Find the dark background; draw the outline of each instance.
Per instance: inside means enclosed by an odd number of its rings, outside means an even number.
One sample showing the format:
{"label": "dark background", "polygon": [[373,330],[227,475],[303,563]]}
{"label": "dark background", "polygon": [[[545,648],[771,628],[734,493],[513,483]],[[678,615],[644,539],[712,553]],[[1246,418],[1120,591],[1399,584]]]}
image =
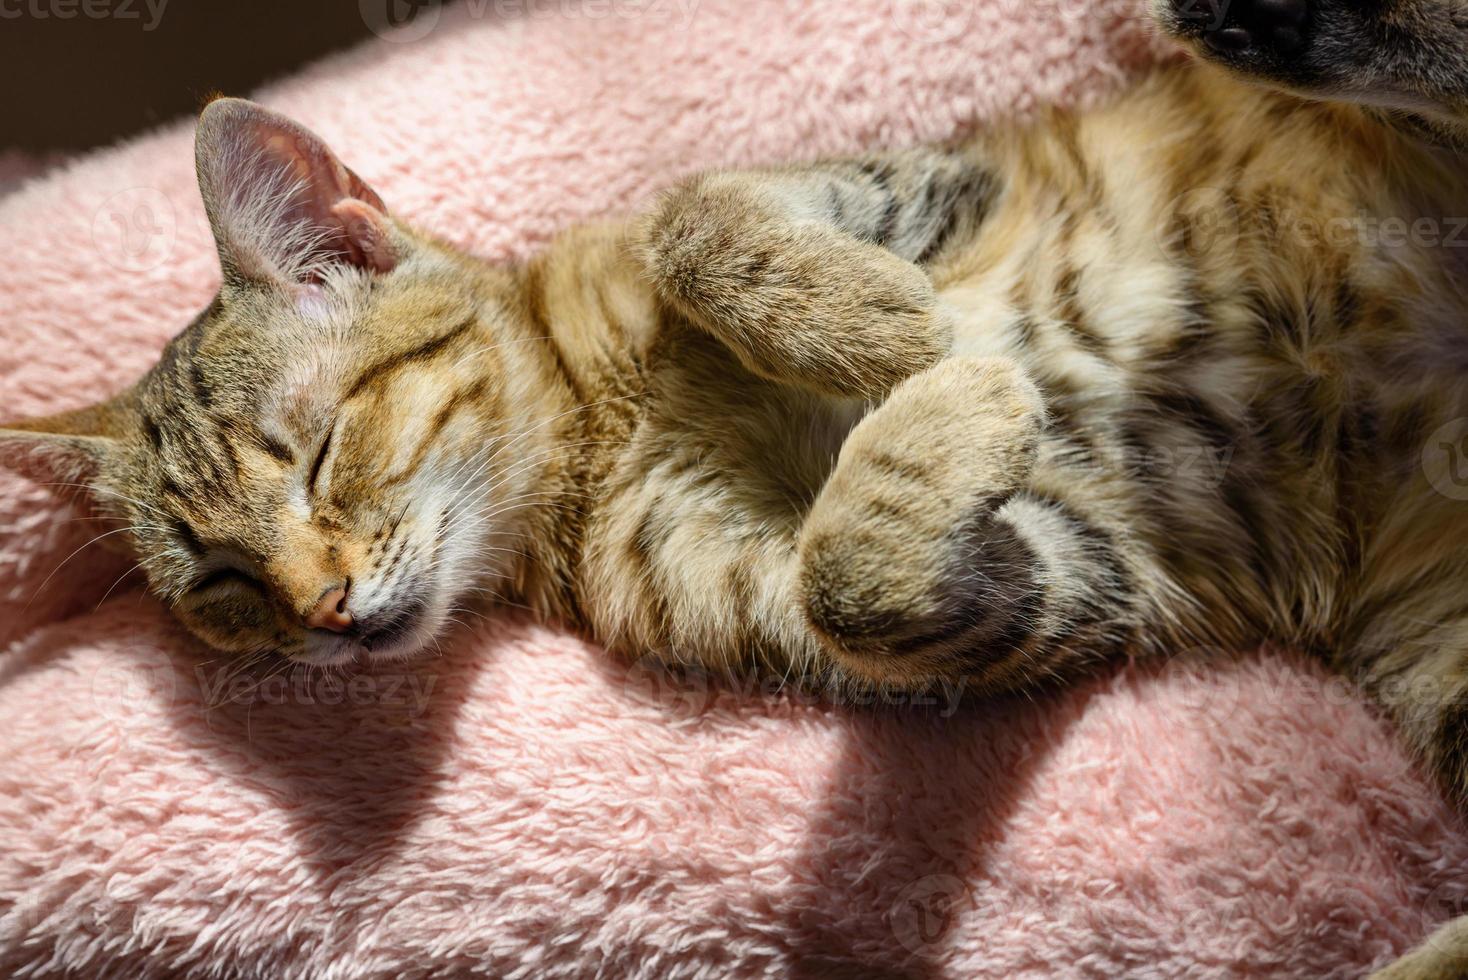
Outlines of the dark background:
{"label": "dark background", "polygon": [[404,21],[438,0],[168,0],[152,31],[144,29],[153,19],[145,0],[0,0],[0,149],[39,154],[76,151],[107,143],[196,110],[211,93],[242,94],[303,64],[371,37],[370,14],[379,11],[376,23]]}

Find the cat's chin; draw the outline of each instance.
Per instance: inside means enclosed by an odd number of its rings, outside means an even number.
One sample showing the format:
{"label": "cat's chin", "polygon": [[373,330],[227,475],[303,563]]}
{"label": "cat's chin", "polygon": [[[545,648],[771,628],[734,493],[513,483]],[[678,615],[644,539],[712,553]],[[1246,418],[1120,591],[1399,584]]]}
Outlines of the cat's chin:
{"label": "cat's chin", "polygon": [[392,643],[368,645],[355,638],[344,637],[337,639],[317,641],[306,651],[289,655],[289,659],[296,663],[316,667],[330,668],[401,663],[419,655],[423,650],[424,642],[421,636],[409,636]]}

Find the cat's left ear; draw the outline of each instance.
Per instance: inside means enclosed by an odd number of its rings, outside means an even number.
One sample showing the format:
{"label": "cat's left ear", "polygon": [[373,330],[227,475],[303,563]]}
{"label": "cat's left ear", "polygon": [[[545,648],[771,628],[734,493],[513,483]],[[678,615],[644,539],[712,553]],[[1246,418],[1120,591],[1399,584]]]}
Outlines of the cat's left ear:
{"label": "cat's left ear", "polygon": [[0,426],[0,465],[53,489],[64,496],[94,488],[98,476],[109,460],[120,453],[130,417],[119,399],[87,408]]}
{"label": "cat's left ear", "polygon": [[196,134],[196,164],[200,189],[226,275],[286,285],[304,284],[319,279],[326,266],[337,262],[377,273],[392,271],[399,259],[395,233],[381,197],[338,159],[325,142],[300,124],[249,101],[225,98],[210,103],[201,114]]}

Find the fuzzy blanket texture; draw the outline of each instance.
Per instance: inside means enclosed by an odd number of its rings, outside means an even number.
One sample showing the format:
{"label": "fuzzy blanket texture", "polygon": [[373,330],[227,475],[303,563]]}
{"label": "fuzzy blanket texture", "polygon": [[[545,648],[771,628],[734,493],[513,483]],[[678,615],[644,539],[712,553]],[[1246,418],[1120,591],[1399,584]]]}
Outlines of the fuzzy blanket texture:
{"label": "fuzzy blanket texture", "polygon": [[[1468,837],[1370,710],[1311,663],[1277,652],[1127,667],[1063,694],[990,705],[858,705],[613,662],[586,642],[505,616],[466,627],[425,663],[332,685],[317,677],[253,686],[190,641],[112,555],[90,547],[73,513],[42,489],[5,474],[0,494],[0,975],[16,977],[1135,977],[1353,977],[1407,949],[1468,897]],[[1102,96],[1159,55],[1133,0],[576,0],[520,4],[469,0],[255,95],[315,128],[407,218],[491,260],[529,253],[570,222],[631,207],[669,179],[705,166],[771,162],[942,139],[997,116]],[[191,124],[186,121],[62,167],[0,199],[0,410],[11,416],[76,407],[128,384],[212,296],[218,273],[191,172]]]}

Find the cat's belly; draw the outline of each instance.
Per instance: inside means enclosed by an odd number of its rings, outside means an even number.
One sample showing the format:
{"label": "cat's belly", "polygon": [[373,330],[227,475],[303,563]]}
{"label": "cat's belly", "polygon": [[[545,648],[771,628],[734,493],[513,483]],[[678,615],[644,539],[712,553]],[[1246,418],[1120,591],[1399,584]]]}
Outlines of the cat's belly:
{"label": "cat's belly", "polygon": [[952,289],[940,294],[939,303],[942,315],[950,322],[953,332],[953,355],[958,356],[991,356],[1014,357],[1018,353],[1014,344],[1014,334],[1010,326],[1017,319],[1017,312],[999,290],[987,284]]}

